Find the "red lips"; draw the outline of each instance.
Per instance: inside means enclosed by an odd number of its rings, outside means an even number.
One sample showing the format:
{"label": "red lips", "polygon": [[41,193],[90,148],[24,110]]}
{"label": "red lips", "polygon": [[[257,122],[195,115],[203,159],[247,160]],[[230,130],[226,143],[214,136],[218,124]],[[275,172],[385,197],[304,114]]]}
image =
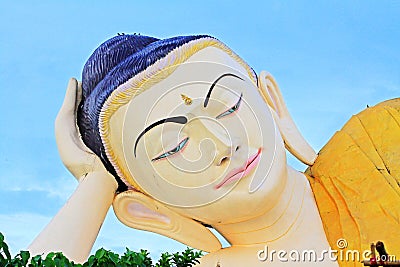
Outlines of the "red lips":
{"label": "red lips", "polygon": [[260,157],[262,149],[263,148],[259,148],[257,152],[257,153],[250,157],[242,167],[234,169],[228,173],[222,181],[213,188],[218,189],[225,185],[230,184],[240,179],[245,176],[258,164]]}

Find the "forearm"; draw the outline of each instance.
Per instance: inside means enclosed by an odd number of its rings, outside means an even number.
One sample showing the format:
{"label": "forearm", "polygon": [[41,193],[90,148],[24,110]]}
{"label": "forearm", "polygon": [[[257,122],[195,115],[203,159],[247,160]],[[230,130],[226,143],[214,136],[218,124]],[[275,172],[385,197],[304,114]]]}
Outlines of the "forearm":
{"label": "forearm", "polygon": [[60,251],[70,259],[76,262],[84,262],[89,255],[92,247],[109,208],[113,201],[117,187],[117,183],[111,174],[102,172],[89,173],[85,178],[81,180],[77,188],[70,198],[57,214],[31,244],[28,249],[32,255]]}

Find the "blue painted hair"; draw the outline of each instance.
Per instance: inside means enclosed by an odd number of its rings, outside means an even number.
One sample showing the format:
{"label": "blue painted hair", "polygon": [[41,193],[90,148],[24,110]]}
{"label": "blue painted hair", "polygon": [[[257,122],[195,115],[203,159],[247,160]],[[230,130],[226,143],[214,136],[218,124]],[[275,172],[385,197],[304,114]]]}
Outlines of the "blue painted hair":
{"label": "blue painted hair", "polygon": [[102,107],[107,99],[116,88],[126,82],[131,78],[143,71],[160,59],[165,57],[173,50],[191,41],[202,38],[211,37],[206,35],[186,36],[180,36],[161,40],[153,37],[144,36],[143,35],[118,35],[102,43],[93,53],[89,58],[84,66],[82,74],[82,100],[79,106],[77,123],[84,143],[100,158],[107,169],[116,179],[119,185],[118,190],[120,192],[124,191],[128,188],[118,176],[115,170],[106,155],[104,146],[101,140],[99,128],[99,117]]}

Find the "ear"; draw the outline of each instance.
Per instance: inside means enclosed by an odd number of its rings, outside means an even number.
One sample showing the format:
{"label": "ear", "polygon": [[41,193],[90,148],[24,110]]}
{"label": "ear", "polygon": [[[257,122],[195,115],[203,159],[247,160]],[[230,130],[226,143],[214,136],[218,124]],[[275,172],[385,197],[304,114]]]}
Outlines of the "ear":
{"label": "ear", "polygon": [[171,238],[194,248],[208,252],[212,252],[221,249],[221,244],[214,234],[203,225],[191,219],[178,214],[159,202],[137,191],[129,190],[128,191],[118,194],[114,200],[113,204],[114,212],[120,221],[129,227],[141,230],[150,231]]}
{"label": "ear", "polygon": [[279,88],[275,80],[272,75],[265,71],[262,71],[258,78],[258,89],[265,102],[273,109],[273,116],[278,126],[286,147],[291,154],[304,163],[311,166],[314,162],[317,156],[317,155],[313,149],[304,138],[299,131],[289,113]]}

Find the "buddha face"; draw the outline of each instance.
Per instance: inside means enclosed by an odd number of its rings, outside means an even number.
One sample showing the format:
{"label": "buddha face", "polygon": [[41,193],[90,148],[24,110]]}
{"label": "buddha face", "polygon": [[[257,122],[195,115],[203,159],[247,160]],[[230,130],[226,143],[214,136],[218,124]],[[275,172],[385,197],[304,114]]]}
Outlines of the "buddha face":
{"label": "buddha face", "polygon": [[157,82],[148,89],[134,97],[117,115],[121,129],[111,141],[118,157],[123,157],[128,172],[138,184],[143,192],[181,214],[209,224],[230,223],[257,216],[271,208],[283,189],[286,179],[285,173],[286,167],[284,147],[270,109],[264,102],[258,92],[255,82],[251,80],[245,68],[229,55],[218,48],[208,47],[198,52],[176,68],[167,78]]}

